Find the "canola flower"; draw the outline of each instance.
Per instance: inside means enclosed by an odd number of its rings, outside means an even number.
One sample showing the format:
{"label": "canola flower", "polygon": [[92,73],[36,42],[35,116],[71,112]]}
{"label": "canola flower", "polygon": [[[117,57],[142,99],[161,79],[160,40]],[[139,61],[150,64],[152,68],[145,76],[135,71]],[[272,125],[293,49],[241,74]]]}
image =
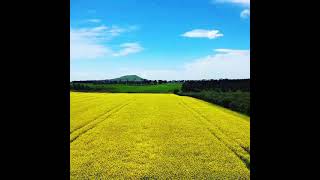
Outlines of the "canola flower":
{"label": "canola flower", "polygon": [[70,179],[79,179],[167,179],[250,179],[250,121],[249,117],[242,115],[194,98],[178,96],[173,94],[129,94],[97,93],[79,93],[71,92],[71,127],[70,132],[71,166]]}

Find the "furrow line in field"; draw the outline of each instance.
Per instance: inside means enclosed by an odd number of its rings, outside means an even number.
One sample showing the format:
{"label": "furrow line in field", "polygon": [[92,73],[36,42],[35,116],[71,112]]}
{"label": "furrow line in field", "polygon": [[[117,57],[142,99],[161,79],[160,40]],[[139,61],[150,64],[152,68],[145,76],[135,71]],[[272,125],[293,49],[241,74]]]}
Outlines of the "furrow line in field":
{"label": "furrow line in field", "polygon": [[[130,102],[121,105],[115,108],[114,108],[110,111],[109,111],[98,118],[94,121],[92,121],[86,125],[76,131],[75,131],[71,134],[70,135],[70,143],[74,142],[77,138],[84,134],[98,125],[107,119],[114,114],[118,112],[131,103],[133,101],[131,98]],[[101,118],[102,117],[104,118]]]}
{"label": "furrow line in field", "polygon": [[110,112],[118,107],[122,106],[122,105],[126,104],[127,100],[125,100],[125,101],[118,104],[109,109],[108,109],[102,113],[93,118],[92,120],[87,123],[84,124],[76,128],[71,131],[70,130],[70,135],[74,132],[82,128],[87,125],[93,121],[94,121],[101,117]]}
{"label": "furrow line in field", "polygon": [[72,113],[75,114],[82,114],[87,112],[91,110],[92,107],[96,106],[97,102],[93,101],[94,102],[89,102],[84,105],[83,105],[79,108],[75,110],[72,109]]}
{"label": "furrow line in field", "polygon": [[[223,135],[228,137],[228,138],[232,140],[237,144],[245,151],[250,154],[250,152],[248,148],[243,146],[240,142],[232,137],[226,133],[225,132],[224,130],[209,119],[197,110],[196,109],[189,106],[182,100],[180,100],[184,102],[183,103],[194,111],[203,118],[207,120],[208,122],[209,123],[216,127],[216,128],[220,130],[220,131]],[[197,103],[193,103],[195,104],[199,107]]]}
{"label": "furrow line in field", "polygon": [[[102,113],[93,118],[92,120],[87,123],[84,124],[78,127],[70,132],[70,135],[80,129],[93,122],[94,121],[95,121],[101,117],[114,110],[118,108],[119,107],[120,107],[128,102],[126,99],[125,101],[118,104],[109,109],[108,109]],[[130,102],[133,98],[128,101]]]}
{"label": "furrow line in field", "polygon": [[216,125],[205,116],[194,108],[193,108],[189,106],[183,101],[182,101],[184,105],[191,109],[204,119],[209,123],[219,130],[224,136],[226,136],[231,139],[240,146],[242,147],[239,142],[225,133],[224,132],[220,127]]}
{"label": "furrow line in field", "polygon": [[249,155],[250,153],[250,148],[246,147],[244,147],[241,145],[240,145]]}
{"label": "furrow line in field", "polygon": [[[94,104],[96,100],[101,100],[101,97],[91,97],[87,98],[89,97],[85,98],[79,97],[81,99],[77,100],[79,101],[73,100],[73,104],[76,104],[85,103],[85,105],[91,104]],[[78,109],[79,110],[82,108]],[[85,107],[87,106],[83,106]]]}
{"label": "furrow line in field", "polygon": [[90,100],[99,99],[100,97],[95,96],[91,96],[87,97],[77,96],[78,97],[73,97],[73,102],[75,103],[79,103]]}
{"label": "furrow line in field", "polygon": [[91,97],[76,97],[76,99],[71,101],[73,101],[73,103],[81,103],[87,101],[91,101],[96,99],[100,99],[102,97],[93,96]]}
{"label": "furrow line in field", "polygon": [[208,104],[210,106],[214,106],[218,108],[219,108],[219,109],[221,113],[219,114],[223,114],[224,117],[225,115],[233,117],[232,119],[236,120],[237,121],[242,121],[246,122],[250,121],[250,117],[247,116],[231,110],[223,107],[216,104],[204,101],[200,99],[198,99],[191,97],[191,100],[195,103],[192,103],[198,106],[199,107],[200,105],[198,104]]}
{"label": "furrow line in field", "polygon": [[[88,101],[85,103],[83,102],[76,104],[79,106],[77,107],[75,109],[74,105],[71,105],[71,110],[73,114],[83,113],[89,110],[90,110],[91,107],[96,105],[97,103],[98,102],[94,99],[89,101]],[[79,105],[79,104],[81,104],[80,108]]]}
{"label": "furrow line in field", "polygon": [[242,147],[232,139],[225,135],[224,133],[211,123],[209,123],[207,118],[203,116],[192,108],[190,107],[181,100],[181,101],[180,105],[184,106],[189,112],[197,118],[195,119],[201,119],[204,124],[205,122],[207,130],[217,139],[228,149],[236,155],[245,165],[249,170],[250,168],[250,154],[248,154],[248,151],[244,150],[243,147]]}

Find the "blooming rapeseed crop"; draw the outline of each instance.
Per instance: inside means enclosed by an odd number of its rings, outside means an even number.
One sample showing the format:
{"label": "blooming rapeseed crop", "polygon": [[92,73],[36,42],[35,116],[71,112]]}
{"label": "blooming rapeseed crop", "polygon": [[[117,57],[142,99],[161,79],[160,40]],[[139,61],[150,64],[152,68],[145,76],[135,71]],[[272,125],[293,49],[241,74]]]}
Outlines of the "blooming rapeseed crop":
{"label": "blooming rapeseed crop", "polygon": [[138,179],[142,178],[173,179],[250,179],[250,118],[197,99],[169,94],[136,94],[78,93],[71,92],[71,122],[70,137],[71,159],[71,179]]}

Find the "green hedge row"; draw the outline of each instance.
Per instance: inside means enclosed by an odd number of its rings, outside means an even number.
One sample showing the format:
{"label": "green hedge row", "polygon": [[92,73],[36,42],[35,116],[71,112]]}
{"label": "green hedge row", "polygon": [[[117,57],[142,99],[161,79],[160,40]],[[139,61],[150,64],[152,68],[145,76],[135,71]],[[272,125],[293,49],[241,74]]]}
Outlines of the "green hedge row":
{"label": "green hedge row", "polygon": [[230,91],[224,92],[220,91],[208,90],[210,91],[190,92],[181,92],[183,91],[176,92],[176,94],[185,96],[189,96],[210,102],[230,109],[250,116],[250,92],[234,91]]}

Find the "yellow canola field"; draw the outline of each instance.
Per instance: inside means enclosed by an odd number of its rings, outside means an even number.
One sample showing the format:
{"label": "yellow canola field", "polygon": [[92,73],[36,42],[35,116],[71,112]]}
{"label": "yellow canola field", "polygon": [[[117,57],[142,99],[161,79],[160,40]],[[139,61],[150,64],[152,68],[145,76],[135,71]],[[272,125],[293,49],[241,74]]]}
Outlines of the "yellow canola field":
{"label": "yellow canola field", "polygon": [[173,94],[148,94],[82,93],[71,92],[71,113],[70,128],[71,170],[70,175],[71,179],[195,179],[250,179],[250,118],[245,116],[194,98],[178,96]]}

